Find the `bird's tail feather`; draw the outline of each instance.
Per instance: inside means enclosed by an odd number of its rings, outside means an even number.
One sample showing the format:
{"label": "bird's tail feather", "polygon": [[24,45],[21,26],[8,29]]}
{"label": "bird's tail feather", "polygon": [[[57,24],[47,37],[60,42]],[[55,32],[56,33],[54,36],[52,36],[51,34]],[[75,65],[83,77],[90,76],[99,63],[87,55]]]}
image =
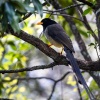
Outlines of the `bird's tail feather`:
{"label": "bird's tail feather", "polygon": [[73,69],[73,70],[81,83],[82,83],[90,99],[91,100],[95,100],[95,99],[89,88],[86,83],[81,73],[77,63],[72,53],[69,49],[66,48],[68,47],[64,47],[64,49],[66,53],[67,58],[68,58]]}

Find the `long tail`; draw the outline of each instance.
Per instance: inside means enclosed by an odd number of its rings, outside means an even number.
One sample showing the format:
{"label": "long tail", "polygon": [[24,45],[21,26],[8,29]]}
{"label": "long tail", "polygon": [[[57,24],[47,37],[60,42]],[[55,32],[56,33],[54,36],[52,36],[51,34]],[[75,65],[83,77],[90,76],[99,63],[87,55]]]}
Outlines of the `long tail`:
{"label": "long tail", "polygon": [[69,49],[66,48],[68,47],[64,47],[65,53],[66,51],[66,56],[67,56],[72,66],[73,70],[81,83],[82,83],[90,99],[91,100],[95,100],[95,99],[89,88],[86,83],[81,73],[77,63],[72,53]]}

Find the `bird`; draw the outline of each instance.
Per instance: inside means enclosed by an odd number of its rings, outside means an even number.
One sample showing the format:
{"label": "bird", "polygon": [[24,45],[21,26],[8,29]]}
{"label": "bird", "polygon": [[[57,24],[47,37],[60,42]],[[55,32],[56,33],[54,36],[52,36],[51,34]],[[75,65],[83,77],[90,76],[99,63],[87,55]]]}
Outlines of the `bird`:
{"label": "bird", "polygon": [[60,24],[53,20],[49,18],[46,18],[42,19],[39,23],[38,21],[37,25],[42,25],[43,27],[43,33],[51,44],[59,48],[62,47],[63,47],[65,52],[66,52],[66,57],[68,58],[73,70],[73,71],[76,75],[79,81],[81,82],[85,89],[90,99],[91,100],[95,100],[94,96],[90,90],[80,71],[78,64],[75,58],[74,57],[73,53],[75,53],[72,43],[71,39],[69,37],[66,33],[62,26]]}

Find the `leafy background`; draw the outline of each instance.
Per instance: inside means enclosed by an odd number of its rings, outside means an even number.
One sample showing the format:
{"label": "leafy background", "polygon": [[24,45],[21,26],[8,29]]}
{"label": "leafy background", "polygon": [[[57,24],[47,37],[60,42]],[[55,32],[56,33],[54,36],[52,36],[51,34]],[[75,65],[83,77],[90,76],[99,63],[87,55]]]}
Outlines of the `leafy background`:
{"label": "leafy background", "polygon": [[[48,3],[47,5],[43,5],[46,0],[1,0],[0,3],[0,70],[21,69],[21,68],[30,67],[37,65],[47,64],[52,61],[52,60],[37,49],[24,41],[13,36],[9,34],[6,34],[6,30],[7,30],[10,24],[14,31],[19,33],[21,29],[25,31],[29,34],[39,37],[42,31],[42,27],[41,26],[37,26],[36,23],[40,21],[42,19],[51,16],[44,10],[54,10],[54,8]],[[41,70],[30,72],[12,73],[0,74],[0,97],[2,98],[6,98],[18,100],[47,100],[47,99],[50,94],[53,83],[51,80],[46,80],[45,78],[41,79],[35,79],[38,77],[49,77],[57,80],[58,79],[66,73],[66,67],[64,66],[57,66],[53,69],[49,69]],[[74,100],[78,100],[79,96],[77,91],[76,82],[73,76],[74,75],[68,75],[66,78],[57,84],[55,92],[52,98],[52,100],[64,100],[62,99],[68,100],[74,96],[75,96]],[[98,59],[96,54],[96,50],[94,48],[95,42],[91,35],[91,31],[87,30],[82,23],[83,22],[73,19],[77,26],[84,40],[93,60],[94,60]],[[58,15],[53,15],[50,17],[60,23],[71,38],[73,41],[74,47],[76,51],[76,52],[75,56],[79,58],[83,59],[81,55],[78,47],[75,41],[71,31],[68,24],[62,16]],[[89,24],[93,27],[93,31],[97,34],[97,31],[94,18],[93,11],[88,6],[84,6],[83,10],[84,8],[83,16],[87,16],[89,21]],[[100,98],[99,95],[100,93],[98,91],[100,91],[97,85],[93,79],[86,73],[84,75],[88,83],[90,88],[95,94],[96,90],[97,92],[97,97]],[[62,7],[65,7],[73,4],[74,3],[70,0],[58,0]],[[65,11],[70,15],[78,18],[78,14],[74,8],[71,8]],[[82,95],[85,100],[89,100],[82,86],[79,87],[81,87]],[[49,43],[44,36],[41,36],[41,40],[45,41],[44,42],[49,44]],[[23,18],[24,20],[26,15],[27,15],[30,14],[31,16],[25,20],[23,22]],[[60,52],[61,49],[60,49],[53,47],[51,47]],[[87,0],[93,3],[96,1],[94,0]],[[67,68],[69,72],[71,70],[68,66]],[[27,78],[29,77],[33,79],[31,79]]]}

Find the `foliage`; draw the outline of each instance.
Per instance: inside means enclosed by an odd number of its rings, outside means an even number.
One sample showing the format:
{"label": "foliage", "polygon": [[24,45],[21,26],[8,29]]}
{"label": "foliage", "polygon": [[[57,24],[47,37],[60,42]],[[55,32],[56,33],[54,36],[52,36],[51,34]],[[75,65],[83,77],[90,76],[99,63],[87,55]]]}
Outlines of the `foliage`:
{"label": "foliage", "polygon": [[[47,11],[43,10],[43,8],[47,10],[54,10],[54,9],[50,4],[48,7],[48,4],[43,6],[43,0],[4,0],[0,0],[0,70],[8,70],[12,69],[14,70],[23,68],[27,67],[28,63],[28,62],[31,58],[31,56],[34,59],[39,56],[38,60],[40,57],[41,56],[42,59],[42,63],[46,63],[51,61],[47,60],[50,58],[45,57],[39,53],[37,49],[36,51],[35,48],[30,45],[22,40],[15,37],[11,35],[6,33],[10,25],[14,31],[14,32],[18,32],[22,29],[30,34],[34,34],[36,36],[34,33],[36,33],[37,29],[39,32],[39,27],[34,25],[32,22],[34,19],[34,24],[37,16],[39,16],[37,14],[43,18],[43,16],[47,17],[51,14],[51,18],[52,18],[58,22],[62,25],[69,36],[73,36],[71,31],[70,26],[66,21],[66,19],[62,17],[63,16],[57,13],[54,16],[53,14]],[[41,97],[45,95],[51,94],[47,92],[47,93],[44,92],[45,88],[48,92],[50,87],[51,86],[43,87],[51,83],[47,82],[47,84],[40,84],[37,80],[33,79],[35,80],[34,84],[26,79],[26,81],[24,82],[18,80],[18,78],[26,77],[30,75],[29,74],[28,72],[22,72],[20,73],[0,74],[0,98],[4,97],[11,98],[18,100],[20,99],[23,100],[28,100],[28,98],[33,92],[32,96],[37,95],[37,94]],[[79,33],[83,36],[83,39],[89,41],[87,44],[88,45],[91,47],[95,47],[95,43],[94,41],[90,41],[91,36],[92,38],[92,32],[96,33],[94,30],[96,30],[96,27],[92,24],[91,26],[93,27],[93,32],[89,30],[84,26],[82,21],[77,19],[73,18],[73,20],[78,28]],[[67,78],[67,82],[65,81],[63,81],[64,85],[69,85],[72,89],[73,87],[73,91],[77,92],[76,85],[76,81],[74,80],[73,82],[73,77],[71,76]],[[66,13],[77,18],[81,18],[79,17],[79,13],[75,10],[74,6],[73,8],[67,9],[64,11],[68,12]],[[63,8],[70,5],[75,4],[71,1],[73,0],[58,0],[60,4],[61,4]],[[82,16],[86,16],[93,13],[93,11],[90,7],[86,6],[85,10],[83,12]],[[93,79],[90,83],[90,87],[92,91],[99,91],[98,88],[98,87],[94,81]],[[57,73],[57,68],[54,72],[53,74],[46,74],[49,76],[54,77],[54,75],[58,77],[56,73]],[[82,94],[83,97],[88,100],[88,96],[87,96],[85,91],[83,91]],[[27,15],[28,14],[34,15],[29,18],[30,19],[23,20]],[[96,0],[86,0],[89,1],[93,4],[97,3],[96,2]],[[58,100],[59,98],[59,96],[54,96],[53,98],[54,100]],[[43,37],[41,39],[47,43],[48,41]],[[41,64],[40,61],[38,61],[36,60],[35,63],[37,63]],[[40,17],[38,17],[39,22],[40,21]],[[55,92],[58,93],[59,89]],[[48,0],[44,0],[44,2],[46,1],[47,4],[47,1]],[[67,69],[63,69],[64,72]],[[32,27],[34,26],[35,28]],[[67,89],[66,87],[65,90]],[[34,52],[34,56],[33,54]]]}
{"label": "foliage", "polygon": [[[13,37],[15,36],[8,35],[4,37],[0,40],[0,49],[1,47],[0,52],[0,70],[9,69],[13,69],[24,68],[26,65],[26,63],[28,59],[25,55],[26,51],[30,49],[30,45],[26,43],[21,40],[18,40],[20,39]],[[20,88],[17,86],[18,81],[15,78],[24,76],[26,74],[24,71],[23,73],[13,74],[1,74],[0,77],[1,81],[0,79],[0,83],[3,83],[0,86],[0,97],[7,97],[9,96],[10,98],[10,95],[13,95],[11,94]],[[15,79],[13,80],[10,79]]]}
{"label": "foliage", "polygon": [[20,30],[19,23],[19,21],[21,21],[25,15],[26,14],[29,12],[34,13],[35,13],[36,10],[42,17],[42,4],[38,1],[40,0],[32,0],[32,2],[31,4],[31,0],[2,0],[4,1],[0,1],[0,13],[1,13],[0,15],[1,29],[0,28],[1,32],[2,32],[6,30],[8,26],[8,24],[10,24],[14,30],[15,32]]}

